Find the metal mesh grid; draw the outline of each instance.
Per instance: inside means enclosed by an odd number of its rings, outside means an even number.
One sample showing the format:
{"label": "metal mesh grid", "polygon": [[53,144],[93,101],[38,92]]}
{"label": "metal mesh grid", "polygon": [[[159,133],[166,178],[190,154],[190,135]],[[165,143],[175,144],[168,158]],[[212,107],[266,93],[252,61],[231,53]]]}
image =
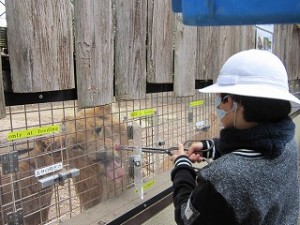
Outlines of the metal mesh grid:
{"label": "metal mesh grid", "polygon": [[[25,224],[36,224],[55,223],[83,213],[90,208],[109,202],[113,205],[103,213],[107,222],[121,215],[115,210],[119,207],[117,202],[125,192],[134,188],[133,179],[130,175],[128,158],[134,153],[120,150],[121,145],[137,145],[153,147],[170,147],[189,139],[203,139],[218,135],[219,126],[212,111],[211,96],[198,93],[193,97],[175,98],[172,92],[148,94],[145,99],[139,100],[115,102],[110,105],[93,109],[86,109],[78,111],[76,101],[59,102],[7,107],[7,117],[0,120],[1,125],[0,138],[0,152],[2,156],[15,151],[19,152],[19,171],[3,175],[3,161],[1,167],[2,171],[0,184],[1,192],[1,224],[8,224],[8,215],[12,214],[16,218],[18,209],[22,209]],[[155,180],[159,174],[170,170],[172,166],[167,155],[144,153],[142,159],[142,166],[143,182]],[[28,131],[58,124],[61,130],[57,133],[51,133],[8,141],[7,137],[17,131]],[[122,209],[122,213],[142,201],[135,192],[126,209]],[[49,187],[41,188],[46,183],[41,183],[42,178],[48,178],[52,176],[56,177],[59,173],[58,179]],[[196,122],[208,126],[205,131],[197,131]],[[131,141],[127,127],[132,126],[136,134]],[[155,193],[162,191],[160,186],[155,182],[149,189],[156,189]],[[81,174],[72,176],[71,169],[78,169]],[[147,114],[145,110],[154,109],[153,113]],[[63,167],[55,171],[54,165]],[[137,112],[137,116],[133,116],[132,112]],[[38,170],[42,175],[36,176]],[[169,180],[169,172],[167,177],[163,178]],[[199,103],[192,104],[195,100]]]}

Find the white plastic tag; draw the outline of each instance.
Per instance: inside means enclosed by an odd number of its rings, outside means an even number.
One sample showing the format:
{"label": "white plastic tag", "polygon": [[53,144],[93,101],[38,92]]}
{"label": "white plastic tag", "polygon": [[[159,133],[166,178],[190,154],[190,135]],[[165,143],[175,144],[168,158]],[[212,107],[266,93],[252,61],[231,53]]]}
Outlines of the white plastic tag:
{"label": "white plastic tag", "polygon": [[134,184],[135,188],[139,195],[142,200],[143,200],[144,196],[143,187],[142,168],[142,149],[138,147],[135,150],[135,154],[133,160],[135,161],[133,162],[134,168]]}

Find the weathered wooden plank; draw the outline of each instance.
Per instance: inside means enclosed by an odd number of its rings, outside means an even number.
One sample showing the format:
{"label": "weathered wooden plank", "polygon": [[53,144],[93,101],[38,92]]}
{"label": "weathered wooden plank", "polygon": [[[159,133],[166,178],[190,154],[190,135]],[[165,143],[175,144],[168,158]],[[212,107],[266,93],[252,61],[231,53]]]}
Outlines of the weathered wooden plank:
{"label": "weathered wooden plank", "polygon": [[[6,115],[5,104],[4,89],[3,81],[2,76],[3,78],[2,74],[2,70],[0,70],[0,119],[5,117]],[[0,68],[2,68],[2,61],[0,56]]]}
{"label": "weathered wooden plank", "polygon": [[197,50],[197,70],[196,79],[201,80],[215,79],[219,71],[218,54],[218,49],[220,48],[219,43],[219,31],[218,27],[199,27],[198,30],[197,44],[198,42]]}
{"label": "weathered wooden plank", "polygon": [[148,47],[147,51],[148,55],[147,59],[147,81],[151,83],[173,83],[173,48],[174,14],[171,9],[171,0],[148,0]]}
{"label": "weathered wooden plank", "polygon": [[74,9],[75,13],[75,25],[76,59],[77,93],[78,91],[78,103],[80,108],[89,107],[111,103],[113,98],[114,47],[113,40],[113,6],[111,0],[89,0],[85,1],[75,1],[75,5]]}
{"label": "weathered wooden plank", "polygon": [[219,69],[220,69],[227,59],[234,54],[243,50],[250,49],[255,47],[255,27],[253,26],[221,26],[220,29],[220,44],[219,53],[220,57],[219,64],[220,62]]}
{"label": "weathered wooden plank", "polygon": [[240,26],[240,30],[239,33],[241,34],[240,41],[240,50],[244,50],[251,49],[255,48],[255,42],[256,36],[255,31],[256,27],[253,25],[249,25],[247,26]]}
{"label": "weathered wooden plank", "polygon": [[219,70],[220,70],[222,66],[230,56],[240,51],[239,44],[239,40],[242,38],[240,33],[238,33],[239,29],[238,28],[240,27],[236,26],[230,27],[226,26],[222,26],[218,29],[220,29],[219,38],[220,36],[220,42],[219,47],[220,45],[219,51],[217,52],[219,55],[219,61],[218,59],[219,64],[218,66]]}
{"label": "weathered wooden plank", "polygon": [[147,22],[147,1],[125,0],[115,0],[116,16],[116,32],[115,65],[115,96],[117,100],[140,99],[145,97],[146,83],[146,44]]}
{"label": "weathered wooden plank", "polygon": [[6,2],[6,14],[8,29],[8,46],[10,58],[10,62],[12,82],[14,92],[34,92],[60,90],[74,88],[73,42],[71,4],[69,0],[48,0],[44,1],[32,0],[10,0]]}
{"label": "weathered wooden plank", "polygon": [[218,27],[198,27],[198,57],[197,74],[196,78],[205,80],[210,79],[216,80],[217,77],[222,66],[229,57],[234,54],[240,51],[252,48],[254,47],[255,39],[255,31],[254,26],[222,26]]}
{"label": "weathered wooden plank", "polygon": [[289,25],[274,25],[273,48],[274,46],[273,51],[283,62],[286,67],[289,76],[289,80],[293,80],[300,79],[300,29],[297,25],[291,24]]}
{"label": "weathered wooden plank", "polygon": [[197,62],[196,64],[197,56],[196,58],[197,48],[197,27],[186,26],[182,24],[182,18],[178,15],[175,16],[176,20],[175,43],[175,57],[174,62],[175,60],[174,77],[174,92],[175,96],[180,97],[193,96],[195,93],[195,82],[196,70]]}

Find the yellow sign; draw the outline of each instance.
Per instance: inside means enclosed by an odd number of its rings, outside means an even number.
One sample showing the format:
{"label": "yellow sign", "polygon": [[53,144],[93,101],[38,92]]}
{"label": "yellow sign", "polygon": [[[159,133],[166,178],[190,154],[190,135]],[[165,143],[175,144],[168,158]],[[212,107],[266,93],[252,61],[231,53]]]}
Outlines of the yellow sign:
{"label": "yellow sign", "polygon": [[47,134],[56,133],[60,131],[60,126],[58,125],[51,125],[53,126],[48,126],[33,128],[28,129],[24,130],[15,131],[8,133],[7,138],[8,141],[11,141],[26,138],[38,136]]}
{"label": "yellow sign", "polygon": [[143,189],[144,191],[148,189],[154,185],[155,183],[155,181],[153,180],[151,180],[147,182],[143,185]]}
{"label": "yellow sign", "polygon": [[[151,180],[147,182],[142,186],[144,187],[142,187],[145,192],[147,190],[155,184],[155,181],[153,180]],[[139,190],[135,189],[135,193],[138,193],[138,191]]]}
{"label": "yellow sign", "polygon": [[204,104],[204,100],[199,100],[191,102],[190,101],[189,106],[192,107],[200,106]]}
{"label": "yellow sign", "polygon": [[155,108],[151,108],[151,109],[140,110],[138,111],[134,111],[130,113],[131,117],[134,118],[146,116],[151,116],[155,114],[156,110]]}

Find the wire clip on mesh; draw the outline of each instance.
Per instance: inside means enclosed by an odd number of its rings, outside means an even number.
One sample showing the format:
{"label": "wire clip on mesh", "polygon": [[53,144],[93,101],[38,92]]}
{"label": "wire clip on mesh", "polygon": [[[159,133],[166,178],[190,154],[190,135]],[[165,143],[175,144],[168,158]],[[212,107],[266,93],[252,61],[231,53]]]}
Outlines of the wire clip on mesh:
{"label": "wire clip on mesh", "polygon": [[16,225],[14,224],[22,225],[23,223],[23,209],[21,208],[19,209],[15,212],[11,212],[7,213],[8,220],[8,224],[11,225],[9,224]]}
{"label": "wire clip on mesh", "polygon": [[137,167],[140,168],[141,166],[141,158],[137,155],[132,155],[134,156],[130,156],[128,162],[129,160],[129,175],[132,179],[133,178],[135,177],[134,173],[134,169]]}
{"label": "wire clip on mesh", "polygon": [[13,173],[19,171],[19,164],[18,153],[17,151],[13,151],[13,152],[2,155],[1,154],[2,171],[3,175],[10,174],[8,173]]}
{"label": "wire clip on mesh", "polygon": [[75,168],[73,168],[73,169],[50,176],[40,179],[38,181],[41,185],[42,188],[44,188],[48,187],[53,186],[53,185],[58,183],[62,185],[66,179],[71,178],[72,178],[79,175],[80,173],[79,169]]}

